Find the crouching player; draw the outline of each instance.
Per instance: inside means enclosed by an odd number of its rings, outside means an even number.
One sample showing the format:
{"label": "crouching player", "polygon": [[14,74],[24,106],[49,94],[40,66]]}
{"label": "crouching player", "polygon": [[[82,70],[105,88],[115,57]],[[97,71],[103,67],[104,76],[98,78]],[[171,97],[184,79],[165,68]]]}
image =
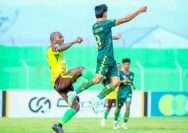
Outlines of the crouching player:
{"label": "crouching player", "polygon": [[51,44],[49,48],[48,49],[48,60],[49,66],[51,70],[51,77],[54,87],[55,90],[62,96],[64,100],[68,103],[69,107],[66,111],[64,115],[59,121],[59,123],[53,125],[53,130],[57,133],[63,133],[63,125],[73,118],[74,115],[78,112],[80,107],[79,102],[79,97],[74,93],[74,89],[72,84],[81,76],[83,71],[83,67],[79,67],[69,70],[67,70],[66,64],[64,60],[63,53],[63,52],[71,47],[75,44],[80,43],[84,40],[83,39],[79,37],[73,41],[69,43],[64,44],[64,38],[60,32],[52,32],[50,38]]}
{"label": "crouching player", "polygon": [[119,125],[119,121],[118,121],[121,109],[125,103],[125,112],[124,114],[122,128],[127,129],[128,129],[128,125],[127,123],[129,118],[131,103],[132,94],[132,90],[136,88],[135,87],[133,83],[134,77],[134,73],[130,71],[130,68],[131,60],[127,58],[122,60],[123,67],[123,71],[120,71],[120,77],[121,83],[118,90],[117,97],[116,107],[114,121],[114,129],[118,129],[120,127]]}

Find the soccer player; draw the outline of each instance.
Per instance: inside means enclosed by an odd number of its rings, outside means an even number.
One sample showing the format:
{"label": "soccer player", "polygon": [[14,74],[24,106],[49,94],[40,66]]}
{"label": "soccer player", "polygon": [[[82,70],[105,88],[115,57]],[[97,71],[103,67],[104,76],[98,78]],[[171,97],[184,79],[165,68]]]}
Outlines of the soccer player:
{"label": "soccer player", "polygon": [[126,104],[125,111],[123,121],[122,127],[125,129],[128,129],[128,125],[127,123],[129,118],[131,103],[132,94],[132,90],[135,89],[134,82],[133,84],[134,78],[134,73],[130,71],[130,68],[131,60],[128,58],[122,60],[123,66],[123,71],[120,71],[120,77],[121,83],[118,90],[117,97],[117,101],[114,120],[114,129],[120,128],[119,127],[119,125],[118,120],[121,109],[125,103],[125,106]]}
{"label": "soccer player", "polygon": [[112,19],[114,20],[107,19],[107,13],[108,7],[104,4],[102,4],[95,7],[95,9],[96,22],[93,26],[93,33],[96,39],[96,40],[98,47],[97,65],[96,70],[96,74],[94,78],[84,83],[78,88],[77,89],[77,93],[79,93],[88,88],[92,86],[101,82],[104,78],[104,77],[109,78],[110,78],[111,82],[103,88],[101,92],[98,94],[96,99],[91,101],[91,104],[95,112],[97,112],[97,108],[98,102],[111,92],[117,87],[119,86],[120,82],[120,80],[117,74],[117,67],[116,62],[114,58],[113,44],[112,37],[112,30],[111,32],[112,27],[117,26],[130,21],[136,17],[137,16],[144,12],[146,12],[147,8],[145,6],[140,8],[136,11],[134,13],[130,14],[129,15],[119,19]]}
{"label": "soccer player", "polygon": [[[102,127],[106,127],[106,121],[111,110],[114,105],[115,107],[116,101],[118,88],[116,88],[116,89],[106,96],[106,107],[103,118],[101,121],[101,125]],[[118,73],[121,69],[121,64],[119,63],[117,63]],[[103,84],[105,85],[109,83],[110,81],[104,79]]]}
{"label": "soccer player", "polygon": [[80,43],[82,43],[83,39],[80,37],[69,43],[64,43],[64,39],[63,35],[59,32],[52,32],[50,36],[51,45],[50,46],[48,49],[48,61],[51,71],[51,77],[54,87],[55,90],[62,96],[64,100],[68,103],[69,107],[66,111],[64,115],[60,120],[59,123],[53,125],[53,130],[57,133],[63,133],[63,125],[67,123],[70,119],[72,119],[74,115],[78,112],[80,107],[79,102],[79,97],[74,93],[74,89],[72,84],[82,75],[84,69],[82,68],[84,67],[79,67],[69,70],[67,70],[67,67],[63,56],[63,52],[71,47],[75,44]]}

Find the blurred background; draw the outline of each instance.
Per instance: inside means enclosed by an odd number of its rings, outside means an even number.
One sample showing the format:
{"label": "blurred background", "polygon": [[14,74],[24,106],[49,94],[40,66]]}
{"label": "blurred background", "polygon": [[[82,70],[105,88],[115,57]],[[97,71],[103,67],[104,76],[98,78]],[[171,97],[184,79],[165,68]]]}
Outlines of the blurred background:
{"label": "blurred background", "polygon": [[[95,21],[94,10],[95,5],[105,3],[109,6],[109,18],[117,18],[122,17],[144,5],[148,5],[148,12],[138,17],[133,21],[113,29],[113,34],[122,34],[122,39],[114,42],[115,57],[119,63],[121,59],[127,57],[132,59],[132,70],[135,74],[135,82],[137,89],[134,93],[133,98],[132,117],[155,116],[184,116],[188,115],[188,29],[187,25],[188,19],[187,8],[188,0],[138,0],[97,0],[93,1],[85,0],[51,0],[31,0],[27,1],[23,0],[14,0],[14,3],[11,0],[1,1],[0,2],[0,106],[0,116],[13,117],[54,117],[62,114],[62,110],[58,111],[57,108],[65,108],[67,107],[63,100],[53,91],[53,87],[50,80],[50,73],[47,61],[47,49],[49,45],[49,36],[52,31],[60,31],[65,37],[65,41],[70,41],[78,36],[84,37],[84,44],[76,46],[65,52],[65,58],[70,69],[77,66],[84,66],[95,73],[96,59],[96,44],[92,32],[92,26]],[[89,109],[87,101],[90,95],[93,95],[98,92],[101,84],[82,94],[81,105],[81,111],[78,117],[87,117],[92,116],[97,118],[100,114],[96,115],[91,112],[87,113]],[[42,109],[35,103],[40,100]],[[81,78],[75,87],[85,80]]]}

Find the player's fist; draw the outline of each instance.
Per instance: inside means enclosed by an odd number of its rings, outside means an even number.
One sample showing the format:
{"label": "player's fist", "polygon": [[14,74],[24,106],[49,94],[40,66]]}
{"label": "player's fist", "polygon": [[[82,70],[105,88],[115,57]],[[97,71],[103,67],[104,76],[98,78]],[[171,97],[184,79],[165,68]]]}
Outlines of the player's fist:
{"label": "player's fist", "polygon": [[147,11],[147,6],[142,6],[144,7],[140,7],[139,10],[140,13],[143,13]]}
{"label": "player's fist", "polygon": [[83,42],[83,38],[81,37],[77,37],[77,40],[76,38],[75,42],[80,44],[81,43]]}

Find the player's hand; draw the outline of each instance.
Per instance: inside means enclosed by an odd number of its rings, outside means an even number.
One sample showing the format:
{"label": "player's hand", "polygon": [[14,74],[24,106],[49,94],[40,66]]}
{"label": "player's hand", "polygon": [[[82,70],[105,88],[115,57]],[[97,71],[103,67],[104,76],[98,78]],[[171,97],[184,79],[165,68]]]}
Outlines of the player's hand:
{"label": "player's hand", "polygon": [[77,37],[75,41],[75,43],[79,43],[79,44],[83,42],[83,38],[81,37]]}
{"label": "player's hand", "polygon": [[140,12],[138,13],[143,13],[147,11],[147,6],[142,6],[144,7],[140,7],[138,11]]}
{"label": "player's hand", "polygon": [[124,84],[128,84],[129,82],[129,80],[125,79],[122,81]]}

